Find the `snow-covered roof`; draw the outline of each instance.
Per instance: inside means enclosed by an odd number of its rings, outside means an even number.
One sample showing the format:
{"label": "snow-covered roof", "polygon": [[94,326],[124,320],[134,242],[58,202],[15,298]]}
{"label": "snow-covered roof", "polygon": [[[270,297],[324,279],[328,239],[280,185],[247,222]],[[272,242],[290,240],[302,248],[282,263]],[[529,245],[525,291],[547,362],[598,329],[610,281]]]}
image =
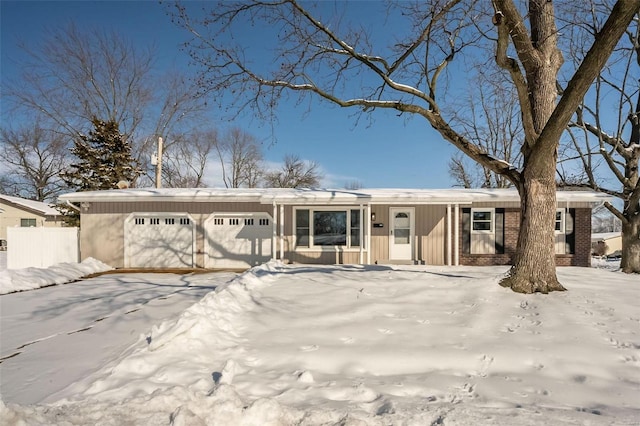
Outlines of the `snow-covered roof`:
{"label": "snow-covered roof", "polygon": [[621,232],[607,232],[605,233],[593,233],[591,236],[591,242],[604,241],[617,237],[621,237]]}
{"label": "snow-covered roof", "polygon": [[[60,195],[59,200],[63,202],[128,202],[151,201],[194,202],[222,202],[226,201],[243,202],[258,202],[264,204],[308,204],[313,205],[382,203],[387,204],[444,204],[448,203],[467,204],[474,202],[507,202],[520,200],[516,189],[365,189],[357,190],[335,189],[304,189],[254,188],[248,189],[230,188],[130,188],[114,190],[81,192]],[[591,191],[557,191],[557,202],[589,202],[598,204],[611,199],[608,195]]]}
{"label": "snow-covered roof", "polygon": [[0,199],[21,207],[40,213],[46,216],[58,216],[62,214],[50,205],[46,203],[22,198],[18,197],[10,196],[4,194],[0,194]]}

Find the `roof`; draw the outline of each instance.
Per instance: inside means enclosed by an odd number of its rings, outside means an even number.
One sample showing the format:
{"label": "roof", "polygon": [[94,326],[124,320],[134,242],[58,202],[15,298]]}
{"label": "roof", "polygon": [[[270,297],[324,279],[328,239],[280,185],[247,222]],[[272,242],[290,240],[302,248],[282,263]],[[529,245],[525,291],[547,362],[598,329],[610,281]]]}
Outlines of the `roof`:
{"label": "roof", "polygon": [[604,233],[593,233],[591,236],[591,240],[592,242],[603,241],[609,240],[609,239],[621,237],[621,232],[608,232]]}
{"label": "roof", "polygon": [[34,212],[39,213],[45,216],[59,216],[62,214],[49,204],[43,202],[21,198],[19,197],[9,196],[4,194],[0,194],[0,199],[15,205],[16,206],[33,211]]}
{"label": "roof", "polygon": [[[519,195],[515,189],[365,189],[358,190],[328,189],[254,188],[246,189],[236,188],[129,188],[113,190],[80,192],[61,195],[58,199],[63,202],[128,202],[151,201],[194,202],[222,202],[226,201],[243,202],[258,202],[264,204],[297,204],[323,205],[332,204],[365,204],[369,203],[388,204],[470,204],[474,202],[500,202],[519,201]],[[591,191],[557,191],[557,202],[586,202],[599,204],[612,198],[608,195]]]}

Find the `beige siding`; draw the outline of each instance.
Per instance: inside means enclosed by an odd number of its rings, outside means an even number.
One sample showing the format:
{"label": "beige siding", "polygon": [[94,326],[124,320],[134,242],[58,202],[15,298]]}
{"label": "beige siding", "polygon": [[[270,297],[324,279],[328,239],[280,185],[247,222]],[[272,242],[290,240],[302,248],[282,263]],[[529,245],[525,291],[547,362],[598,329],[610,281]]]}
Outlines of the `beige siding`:
{"label": "beige siding", "polygon": [[50,217],[17,207],[15,205],[7,203],[0,199],[0,207],[3,211],[0,214],[0,240],[7,240],[7,227],[21,227],[21,219],[36,219],[36,227],[51,227],[62,226],[63,222],[60,216],[54,217]]}
{"label": "beige siding", "polygon": [[128,214],[84,214],[81,215],[80,246],[81,256],[82,260],[91,257],[101,261],[111,266],[118,268],[124,267],[124,222]]}
{"label": "beige siding", "polygon": [[88,210],[82,214],[80,246],[82,258],[92,257],[102,261],[114,267],[124,267],[124,221],[132,213],[172,212],[177,213],[184,212],[189,213],[195,222],[195,238],[196,242],[195,263],[196,267],[204,267],[204,231],[203,224],[210,214],[217,212],[264,212],[272,214],[273,210],[272,206],[255,203],[201,203],[163,202],[136,202],[130,203],[116,202],[114,203],[91,203]]}

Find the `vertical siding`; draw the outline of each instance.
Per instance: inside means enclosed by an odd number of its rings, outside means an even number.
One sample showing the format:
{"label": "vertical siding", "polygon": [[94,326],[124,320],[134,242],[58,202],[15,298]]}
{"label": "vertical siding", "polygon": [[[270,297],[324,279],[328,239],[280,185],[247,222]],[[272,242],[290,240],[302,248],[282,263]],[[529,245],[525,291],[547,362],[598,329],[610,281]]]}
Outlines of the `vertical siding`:
{"label": "vertical siding", "polygon": [[[417,259],[431,265],[444,265],[446,257],[446,206],[436,205],[416,206],[416,227],[416,237],[420,243],[416,246],[418,250]],[[453,234],[454,229],[452,225],[451,229]]]}
{"label": "vertical siding", "polygon": [[81,256],[83,260],[89,257],[92,257],[118,269],[124,267],[124,222],[128,214],[81,214],[80,246]]}

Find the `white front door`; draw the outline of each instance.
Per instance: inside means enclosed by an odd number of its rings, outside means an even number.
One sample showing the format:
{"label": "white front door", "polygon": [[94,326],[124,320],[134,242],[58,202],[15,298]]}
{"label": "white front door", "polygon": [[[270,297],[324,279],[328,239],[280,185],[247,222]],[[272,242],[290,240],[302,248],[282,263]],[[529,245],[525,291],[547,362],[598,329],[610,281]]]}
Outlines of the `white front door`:
{"label": "white front door", "polygon": [[390,260],[413,260],[414,221],[414,208],[390,208],[390,220],[389,235],[390,247],[389,256]]}

